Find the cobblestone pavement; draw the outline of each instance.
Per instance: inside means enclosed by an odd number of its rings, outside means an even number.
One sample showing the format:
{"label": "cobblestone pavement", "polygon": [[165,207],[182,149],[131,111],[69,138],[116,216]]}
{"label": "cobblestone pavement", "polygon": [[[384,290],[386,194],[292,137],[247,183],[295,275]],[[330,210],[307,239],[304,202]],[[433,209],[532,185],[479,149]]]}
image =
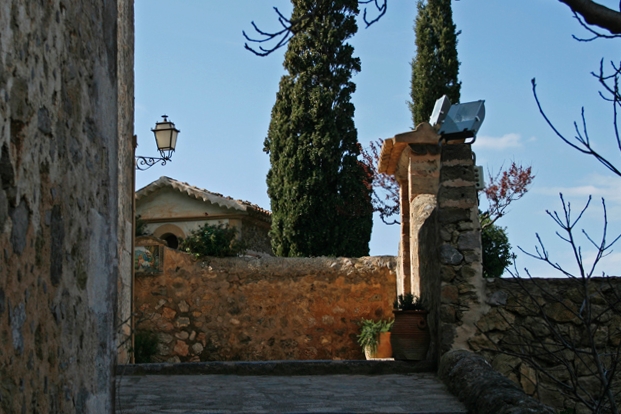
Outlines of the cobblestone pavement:
{"label": "cobblestone pavement", "polygon": [[451,394],[433,373],[416,373],[401,375],[329,375],[281,376],[194,375],[164,375],[124,376],[117,381],[116,414],[157,413],[368,413],[466,413],[464,406]]}

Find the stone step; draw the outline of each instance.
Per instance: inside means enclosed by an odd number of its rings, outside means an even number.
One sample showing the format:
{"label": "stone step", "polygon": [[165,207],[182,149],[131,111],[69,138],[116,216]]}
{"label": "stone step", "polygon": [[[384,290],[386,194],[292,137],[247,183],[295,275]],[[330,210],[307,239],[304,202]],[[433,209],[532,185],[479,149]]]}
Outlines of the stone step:
{"label": "stone step", "polygon": [[317,375],[382,375],[433,372],[434,368],[431,362],[425,361],[366,360],[285,360],[281,361],[224,361],[173,363],[160,363],[117,365],[116,369],[117,375],[252,375],[261,376],[265,375],[282,376]]}

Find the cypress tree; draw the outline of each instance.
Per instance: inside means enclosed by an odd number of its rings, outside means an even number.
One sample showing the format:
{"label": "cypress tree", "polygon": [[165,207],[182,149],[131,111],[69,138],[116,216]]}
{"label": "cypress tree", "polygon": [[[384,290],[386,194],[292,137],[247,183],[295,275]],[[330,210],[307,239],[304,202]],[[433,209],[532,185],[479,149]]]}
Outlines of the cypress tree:
{"label": "cypress tree", "polygon": [[353,56],[353,47],[345,41],[356,33],[357,0],[291,0],[294,6],[292,21],[312,12],[313,16],[290,40],[283,64],[287,72],[281,79],[264,148],[270,157],[271,167],[267,176],[268,194],[271,200],[272,218],[271,239],[274,252],[280,256],[361,256],[367,254],[372,224],[371,188],[369,173],[358,159],[360,151],[353,119],[355,109],[350,99],[356,85],[350,80],[353,73],[360,71],[360,60]]}
{"label": "cypress tree", "polygon": [[416,44],[416,56],[412,61],[411,100],[409,104],[412,115],[414,126],[430,118],[436,100],[446,94],[452,103],[458,103],[460,98],[460,89],[461,85],[458,79],[459,64],[457,52],[457,37],[456,28],[452,17],[451,0],[429,0],[425,2],[421,0],[418,4],[418,14],[415,22]]}

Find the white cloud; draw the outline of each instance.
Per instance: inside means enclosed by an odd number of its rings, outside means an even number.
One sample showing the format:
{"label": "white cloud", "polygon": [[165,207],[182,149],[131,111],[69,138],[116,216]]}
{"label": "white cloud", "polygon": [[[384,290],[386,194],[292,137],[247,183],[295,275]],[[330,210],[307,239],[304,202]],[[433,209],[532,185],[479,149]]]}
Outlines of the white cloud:
{"label": "white cloud", "polygon": [[534,191],[539,194],[557,196],[561,192],[564,196],[573,197],[581,197],[585,198],[591,196],[594,198],[603,198],[609,203],[621,204],[621,179],[615,176],[606,176],[598,174],[589,174],[583,181],[583,185],[572,186],[562,187],[564,186],[546,187],[537,187]]}
{"label": "white cloud", "polygon": [[[532,191],[537,194],[558,198],[559,193],[562,193],[565,200],[571,203],[573,211],[577,214],[585,205],[589,196],[591,196],[592,200],[586,216],[599,221],[602,217],[602,211],[601,198],[605,200],[608,222],[611,223],[618,223],[609,229],[609,236],[615,235],[619,233],[619,229],[618,224],[621,220],[621,178],[614,176],[606,176],[598,174],[590,174],[577,186],[535,187]],[[560,212],[562,208],[558,201],[551,210],[555,210]]]}
{"label": "white cloud", "polygon": [[509,148],[515,148],[522,147],[521,136],[515,133],[510,133],[504,135],[500,137],[480,136],[477,137],[474,145],[478,149],[503,150]]}

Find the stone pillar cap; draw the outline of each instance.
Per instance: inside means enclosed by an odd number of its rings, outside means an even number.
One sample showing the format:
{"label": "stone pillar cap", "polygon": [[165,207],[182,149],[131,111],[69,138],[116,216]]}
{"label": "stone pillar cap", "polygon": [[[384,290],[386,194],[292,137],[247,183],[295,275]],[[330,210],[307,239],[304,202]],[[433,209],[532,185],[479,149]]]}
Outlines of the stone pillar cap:
{"label": "stone pillar cap", "polygon": [[395,174],[398,162],[402,152],[410,144],[418,144],[437,145],[441,137],[434,128],[427,122],[422,122],[414,130],[407,132],[398,134],[391,138],[384,140],[379,158],[378,169],[379,173]]}

